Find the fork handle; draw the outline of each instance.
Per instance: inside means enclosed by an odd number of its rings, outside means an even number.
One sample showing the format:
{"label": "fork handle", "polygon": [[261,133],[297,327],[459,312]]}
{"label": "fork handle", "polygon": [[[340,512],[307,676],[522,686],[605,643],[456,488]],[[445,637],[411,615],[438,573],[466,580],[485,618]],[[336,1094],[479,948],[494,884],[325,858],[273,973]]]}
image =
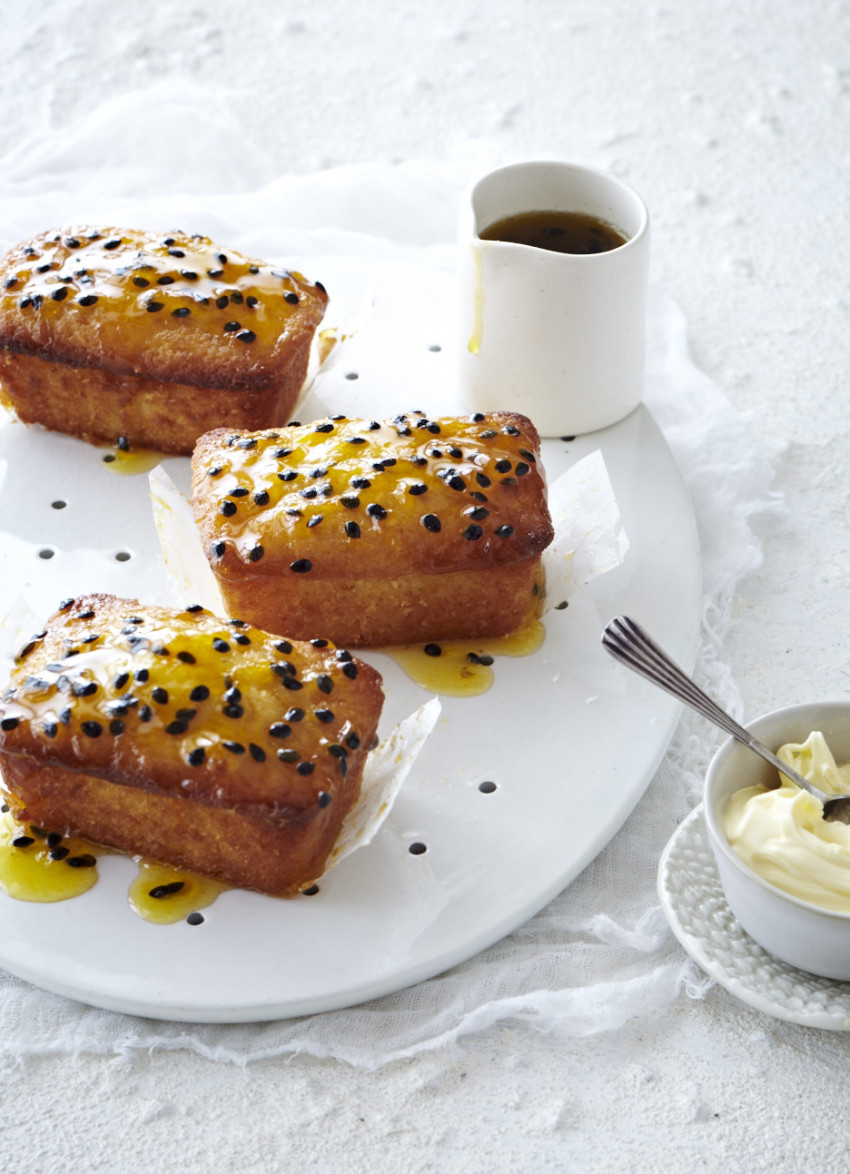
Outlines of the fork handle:
{"label": "fork handle", "polygon": [[704,693],[660,647],[636,621],[625,615],[612,620],[603,631],[602,642],[607,651],[634,671],[685,703],[758,754],[788,778],[823,801],[826,796],[782,761]]}

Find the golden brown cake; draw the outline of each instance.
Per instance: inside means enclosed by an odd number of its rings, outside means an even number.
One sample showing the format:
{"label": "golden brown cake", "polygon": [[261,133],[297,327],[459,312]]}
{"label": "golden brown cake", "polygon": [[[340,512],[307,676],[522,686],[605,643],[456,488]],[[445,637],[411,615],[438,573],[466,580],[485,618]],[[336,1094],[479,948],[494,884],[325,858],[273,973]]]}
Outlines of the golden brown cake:
{"label": "golden brown cake", "polygon": [[285,632],[302,639],[321,635],[343,645],[369,646],[500,635],[520,627],[530,608],[543,550],[553,539],[536,429],[527,418],[509,412],[435,419],[415,411],[386,422],[333,416],[310,424],[257,432],[213,431],[200,439],[193,455],[193,508],[204,546],[228,611],[270,630]]}
{"label": "golden brown cake", "polygon": [[312,339],[328,303],[324,287],[290,271],[221,248],[205,237],[177,232],[152,233],[120,228],[75,225],[43,233],[14,247],[0,262],[0,389],[22,421],[96,441],[189,454],[199,434],[216,427],[259,429],[287,422],[304,381]]}
{"label": "golden brown cake", "polygon": [[239,620],[223,621],[199,606],[177,611],[104,595],[90,595],[66,601],[18,655],[9,687],[0,702],[0,769],[15,817],[53,832],[79,834],[120,850],[273,895],[290,896],[320,877],[345,817],[357,799],[365,758],[376,734],[383,699],[380,674],[348,653],[325,642],[299,643],[272,636]]}

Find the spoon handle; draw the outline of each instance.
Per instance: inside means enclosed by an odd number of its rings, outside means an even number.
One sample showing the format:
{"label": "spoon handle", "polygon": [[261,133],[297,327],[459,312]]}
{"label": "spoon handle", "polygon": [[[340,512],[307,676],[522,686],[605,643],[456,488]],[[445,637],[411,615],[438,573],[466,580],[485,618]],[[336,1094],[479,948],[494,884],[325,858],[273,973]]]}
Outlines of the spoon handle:
{"label": "spoon handle", "polygon": [[706,695],[656,643],[638,623],[625,615],[612,620],[603,631],[602,644],[616,658],[636,672],[685,703],[759,755],[792,781],[823,801],[827,797],[809,782],[788,766]]}

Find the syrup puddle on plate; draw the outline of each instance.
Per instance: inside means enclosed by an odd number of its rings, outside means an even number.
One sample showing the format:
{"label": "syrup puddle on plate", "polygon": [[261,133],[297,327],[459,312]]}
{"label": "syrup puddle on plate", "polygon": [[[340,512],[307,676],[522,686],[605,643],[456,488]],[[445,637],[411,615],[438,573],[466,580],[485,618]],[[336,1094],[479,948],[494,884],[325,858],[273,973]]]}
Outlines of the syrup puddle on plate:
{"label": "syrup puddle on plate", "polygon": [[131,906],[143,919],[159,924],[173,924],[212,904],[221,892],[230,886],[192,873],[144,860],[138,860],[139,873],[130,886],[129,901]]}
{"label": "syrup puddle on plate", "polygon": [[[97,859],[103,855],[114,854],[112,850],[77,836],[64,836],[17,822],[8,809],[0,815],[0,888],[17,900],[44,903],[58,902],[80,896],[98,882]],[[139,873],[130,886],[128,897],[131,908],[143,919],[158,924],[173,924],[185,919],[196,925],[203,920],[198,911],[211,905],[219,894],[231,886],[191,873],[137,858]]]}
{"label": "syrup puddle on plate", "polygon": [[493,663],[497,656],[521,657],[533,654],[539,649],[545,638],[545,629],[540,620],[535,618],[526,622],[523,627],[506,636],[487,638],[479,645],[467,640],[381,648],[379,651],[393,659],[416,684],[438,695],[460,697],[470,697],[485,693],[493,684],[494,676]]}
{"label": "syrup puddle on plate", "polygon": [[488,691],[494,682],[493,664],[497,656],[520,657],[532,655],[541,647],[545,639],[546,631],[541,619],[545,600],[545,584],[540,578],[534,586],[526,618],[520,628],[502,637],[484,637],[479,644],[474,640],[457,640],[384,647],[376,650],[392,658],[415,683],[438,695],[460,697],[478,696]]}
{"label": "syrup puddle on plate", "polygon": [[154,450],[143,449],[135,450],[124,448],[119,444],[115,449],[111,450],[102,457],[103,465],[112,473],[131,476],[147,473],[159,465],[166,455]]}
{"label": "syrup puddle on plate", "polygon": [[15,899],[36,902],[55,902],[78,896],[92,888],[98,879],[96,864],[102,850],[80,837],[64,837],[30,826],[18,823],[7,809],[0,818],[0,887]]}

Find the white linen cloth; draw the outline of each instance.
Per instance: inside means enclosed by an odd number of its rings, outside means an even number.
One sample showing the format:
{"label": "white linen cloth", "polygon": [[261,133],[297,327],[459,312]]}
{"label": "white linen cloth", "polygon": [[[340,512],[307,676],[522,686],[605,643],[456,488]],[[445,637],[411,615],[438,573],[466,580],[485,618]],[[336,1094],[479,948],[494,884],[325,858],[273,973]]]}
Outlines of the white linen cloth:
{"label": "white linen cloth", "polygon": [[[49,1053],[122,1054],[160,1049],[188,1049],[214,1060],[245,1064],[255,1059],[306,1053],[369,1068],[441,1046],[501,1021],[523,1022],[540,1031],[577,1036],[609,1031],[686,993],[697,997],[710,985],[675,942],[657,901],[655,883],[658,857],[677,824],[697,801],[704,767],[720,738],[700,719],[684,713],[658,774],[621,832],[573,884],[530,922],[469,961],[412,988],[354,1008],[286,1021],[249,1025],[200,1026],[147,1020],[82,1006],[0,972],[0,1059],[11,1065],[26,1055]],[[61,142],[50,135],[21,145],[0,165],[0,249],[48,226],[73,221],[136,226],[187,225],[251,252],[252,233],[263,238],[265,255],[297,253],[328,231],[327,248],[386,258],[427,257],[433,263],[451,266],[459,191],[472,174],[432,164],[358,166],[288,179],[269,177],[234,128],[215,124],[200,102],[174,104],[174,91],[109,102]],[[777,509],[768,462],[722,392],[691,363],[683,315],[661,290],[652,290],[646,403],[666,436],[691,495],[702,548],[704,586],[701,641],[694,675],[732,713],[739,709],[738,693],[722,654],[736,586],[760,562],[760,545],[752,527],[759,514]],[[143,129],[158,122],[151,104],[173,105],[162,113],[162,126],[182,119],[189,138],[175,133],[147,141]],[[140,172],[123,144],[142,140],[149,148]],[[217,160],[235,156],[240,164],[223,175]],[[189,154],[175,144],[191,142]]]}

